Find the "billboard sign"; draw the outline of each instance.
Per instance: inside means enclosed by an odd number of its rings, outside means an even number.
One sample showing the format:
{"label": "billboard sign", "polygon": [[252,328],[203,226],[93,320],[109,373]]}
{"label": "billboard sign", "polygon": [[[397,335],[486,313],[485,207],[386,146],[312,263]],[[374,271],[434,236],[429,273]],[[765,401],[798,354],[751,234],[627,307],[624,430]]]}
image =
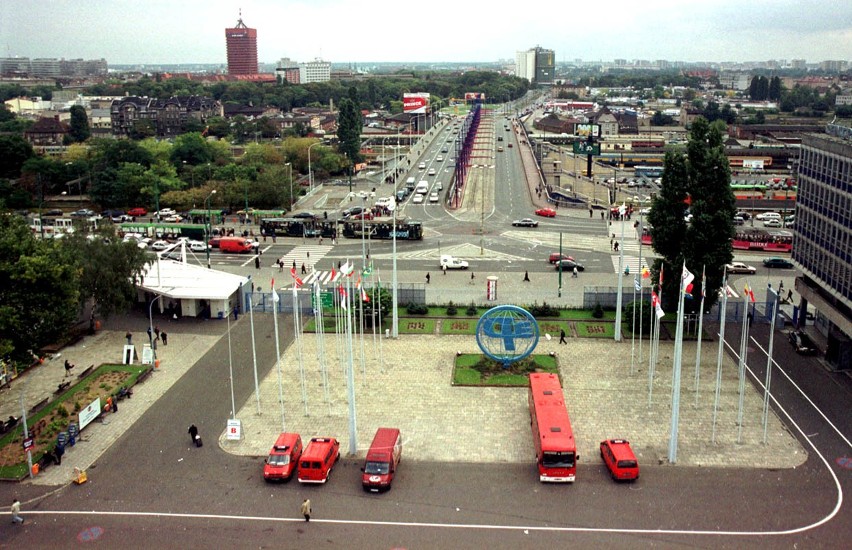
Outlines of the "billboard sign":
{"label": "billboard sign", "polygon": [[764,161],[761,159],[743,159],[743,168],[753,170],[760,170],[764,169]]}
{"label": "billboard sign", "polygon": [[594,124],[576,124],[576,135],[586,137],[592,136],[593,137],[600,137],[600,125]]}
{"label": "billboard sign", "polygon": [[486,97],[484,93],[478,92],[469,92],[465,94],[465,101],[485,101]]}
{"label": "billboard sign", "polygon": [[420,113],[426,113],[429,106],[430,97],[430,93],[405,93],[403,99],[403,109],[404,113],[411,113],[415,114]]}

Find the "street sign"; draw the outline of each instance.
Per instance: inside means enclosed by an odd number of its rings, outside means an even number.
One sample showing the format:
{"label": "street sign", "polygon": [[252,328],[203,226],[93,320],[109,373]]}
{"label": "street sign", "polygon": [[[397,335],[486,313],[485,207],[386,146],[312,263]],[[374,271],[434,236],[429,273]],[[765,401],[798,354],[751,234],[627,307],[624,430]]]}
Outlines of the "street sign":
{"label": "street sign", "polygon": [[34,439],[33,437],[29,437],[23,440],[23,449],[26,451],[30,451],[34,446]]}
{"label": "street sign", "polygon": [[242,436],[241,431],[241,421],[238,419],[227,419],[226,436],[226,440],[240,440]]}
{"label": "street sign", "polygon": [[589,143],[585,141],[575,141],[573,144],[573,154],[592,155],[600,155],[600,143]]}
{"label": "street sign", "polygon": [[[332,309],[334,305],[333,292],[329,291],[320,292],[320,302],[323,309]],[[312,293],[312,306],[315,310],[317,306],[316,301],[316,293]]]}

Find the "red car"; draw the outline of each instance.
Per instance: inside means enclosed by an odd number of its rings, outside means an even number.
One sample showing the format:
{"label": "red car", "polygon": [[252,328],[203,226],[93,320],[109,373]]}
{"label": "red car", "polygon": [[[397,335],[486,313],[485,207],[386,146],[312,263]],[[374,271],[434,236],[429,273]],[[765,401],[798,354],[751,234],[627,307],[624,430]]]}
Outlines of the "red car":
{"label": "red car", "polygon": [[557,253],[559,252],[555,252],[550,254],[549,259],[549,263],[554,264],[562,260],[567,260],[574,261],[574,258],[568,255]]}
{"label": "red car", "polygon": [[600,442],[600,453],[603,460],[613,479],[617,481],[622,480],[636,480],[639,476],[639,468],[638,463],[628,441],[623,439],[611,439]]}
{"label": "red car", "polygon": [[540,216],[549,217],[555,217],[557,212],[553,209],[549,208],[543,208],[535,211],[535,214]]}
{"label": "red car", "polygon": [[144,216],[147,214],[147,210],[144,208],[138,207],[130,209],[127,213],[127,215],[135,217],[139,217]]}

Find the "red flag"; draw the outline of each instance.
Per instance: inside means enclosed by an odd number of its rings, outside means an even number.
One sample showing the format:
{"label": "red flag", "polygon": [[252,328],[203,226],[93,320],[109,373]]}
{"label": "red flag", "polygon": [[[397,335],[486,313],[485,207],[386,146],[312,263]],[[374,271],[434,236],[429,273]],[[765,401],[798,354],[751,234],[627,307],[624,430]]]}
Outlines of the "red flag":
{"label": "red flag", "polygon": [[652,289],[651,293],[652,303],[652,307],[656,307],[659,303],[659,299],[657,294]]}
{"label": "red flag", "polygon": [[370,302],[370,299],[368,295],[365,290],[365,289],[362,288],[361,291],[362,302]]}
{"label": "red flag", "polygon": [[333,263],[331,271],[331,279],[332,283],[335,279],[337,273]]}
{"label": "red flag", "polygon": [[303,283],[302,279],[297,276],[296,269],[292,266],[290,272],[294,280],[294,284],[295,288],[301,288],[303,284]]}
{"label": "red flag", "polygon": [[664,264],[661,264],[660,266],[659,283],[659,287],[662,288],[663,284]]}

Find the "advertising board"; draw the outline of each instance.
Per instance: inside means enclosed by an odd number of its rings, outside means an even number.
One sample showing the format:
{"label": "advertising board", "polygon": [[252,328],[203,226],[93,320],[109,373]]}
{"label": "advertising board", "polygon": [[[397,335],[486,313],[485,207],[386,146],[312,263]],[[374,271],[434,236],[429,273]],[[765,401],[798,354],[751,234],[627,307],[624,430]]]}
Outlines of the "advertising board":
{"label": "advertising board", "polygon": [[593,137],[600,137],[600,125],[594,124],[576,124],[576,134],[579,136],[587,137],[590,135]]}
{"label": "advertising board", "polygon": [[404,113],[426,113],[429,106],[430,97],[430,93],[403,93],[403,107]]}
{"label": "advertising board", "polygon": [[465,93],[465,101],[473,101],[477,100],[484,101],[486,97],[484,93],[478,92],[467,92],[469,93]]}

